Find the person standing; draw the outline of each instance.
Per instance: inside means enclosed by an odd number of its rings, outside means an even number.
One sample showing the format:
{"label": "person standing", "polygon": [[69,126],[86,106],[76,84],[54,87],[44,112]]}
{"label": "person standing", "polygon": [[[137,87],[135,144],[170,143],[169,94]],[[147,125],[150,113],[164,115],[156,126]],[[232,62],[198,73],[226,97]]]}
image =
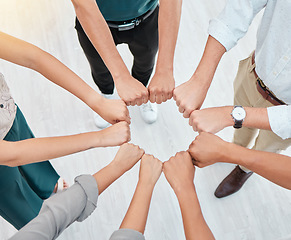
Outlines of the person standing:
{"label": "person standing", "polygon": [[[182,0],[159,0],[136,0],[120,1],[118,0],[72,0],[77,15],[76,24],[76,28],[80,44],[90,64],[93,79],[100,90],[103,96],[110,99],[113,93],[115,84],[120,98],[128,105],[134,106],[135,105],[141,106],[141,115],[145,122],[150,124],[156,121],[157,117],[157,106],[151,103],[161,103],[171,99],[175,85],[173,74],[173,61],[181,13]],[[124,43],[127,44],[134,58],[132,70],[130,74],[116,48],[116,45]],[[109,124],[96,114],[94,117],[97,127],[102,128],[107,127]],[[155,73],[147,89],[146,87],[148,83],[154,67],[155,57],[159,47],[159,51]]]}
{"label": "person standing", "polygon": [[[246,147],[255,139],[253,149],[270,152],[279,152],[291,145],[291,105],[291,83],[290,79],[291,71],[291,30],[290,26],[291,20],[291,2],[280,0],[242,0],[233,0],[228,2],[220,16],[210,22],[208,39],[203,56],[195,72],[189,81],[181,85],[174,90],[174,97],[181,113],[186,118],[190,117],[190,124],[196,127],[206,119],[216,129],[215,125],[224,125],[231,119],[236,130],[234,134],[233,143]],[[240,62],[238,72],[234,84],[234,107],[225,111],[218,108],[214,110],[199,110],[204,100],[219,62],[224,53],[236,45],[239,39],[243,37],[255,16],[264,8],[264,13],[257,34],[257,42],[255,51],[246,59]],[[221,198],[229,195],[238,191],[253,173],[244,167],[236,166],[234,170],[225,178],[215,191],[215,196]],[[245,125],[248,115],[244,107],[254,107],[256,119],[253,125]],[[197,122],[197,115],[203,115],[202,120]]]}

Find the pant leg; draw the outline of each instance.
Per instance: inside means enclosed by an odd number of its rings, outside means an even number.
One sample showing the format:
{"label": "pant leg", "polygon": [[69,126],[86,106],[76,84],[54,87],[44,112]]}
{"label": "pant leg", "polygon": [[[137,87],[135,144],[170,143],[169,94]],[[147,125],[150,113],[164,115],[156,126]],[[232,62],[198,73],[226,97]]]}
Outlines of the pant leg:
{"label": "pant leg", "polygon": [[[240,62],[240,66],[239,68],[237,77],[234,84],[235,96],[234,104],[239,105],[260,108],[265,108],[270,107],[274,105],[262,97],[260,93],[257,91],[256,82],[256,78],[253,71],[255,65],[251,64],[251,55],[250,57]],[[255,138],[255,142],[252,149],[263,151],[274,152],[278,153],[282,150],[284,150],[291,145],[291,139],[284,140],[271,131],[267,130],[262,130],[247,128],[243,128],[236,130],[234,135],[233,142],[244,147],[248,146],[251,140]],[[243,170],[249,170],[243,167],[242,167]]]}
{"label": "pant leg", "polygon": [[132,70],[132,76],[141,82],[145,86],[147,86],[149,80],[153,70],[155,62],[155,57],[158,50],[158,15],[159,7],[157,7],[150,17],[149,17],[143,22],[133,30],[134,30],[133,40],[130,42],[128,42],[129,48],[134,57],[134,60]]}
{"label": "pant leg", "polygon": [[87,36],[77,18],[76,21],[76,27],[75,27],[77,31],[79,42],[90,65],[91,71],[92,76],[95,83],[103,94],[113,94],[114,88],[114,84],[113,79],[111,74],[107,68],[98,52],[96,50]]}
{"label": "pant leg", "polygon": [[[254,67],[251,62],[251,56],[246,59],[240,61],[238,70],[237,75],[234,81],[234,105],[241,105],[247,107],[254,107],[254,103],[257,97],[255,91],[257,91],[255,86],[256,78],[253,71]],[[251,142],[256,136],[258,133],[258,129],[243,127],[240,129],[236,129],[233,138],[233,142],[238,145],[245,147],[248,147]]]}

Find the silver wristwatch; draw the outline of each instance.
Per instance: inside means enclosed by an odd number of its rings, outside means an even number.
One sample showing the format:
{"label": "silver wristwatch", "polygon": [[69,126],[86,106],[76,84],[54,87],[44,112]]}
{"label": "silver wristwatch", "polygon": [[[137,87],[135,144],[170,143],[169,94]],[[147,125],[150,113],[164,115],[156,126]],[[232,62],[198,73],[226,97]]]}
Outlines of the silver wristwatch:
{"label": "silver wristwatch", "polygon": [[233,127],[237,129],[242,127],[242,124],[246,116],[246,112],[244,108],[241,106],[236,106],[238,105],[234,106],[233,111],[232,109],[231,115],[234,121],[234,123]]}

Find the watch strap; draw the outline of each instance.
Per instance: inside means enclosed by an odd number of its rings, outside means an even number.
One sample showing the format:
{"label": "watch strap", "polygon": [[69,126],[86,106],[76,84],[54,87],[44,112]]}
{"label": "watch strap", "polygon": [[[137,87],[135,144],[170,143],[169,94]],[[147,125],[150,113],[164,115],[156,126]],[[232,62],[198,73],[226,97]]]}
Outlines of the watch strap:
{"label": "watch strap", "polygon": [[238,121],[239,120],[234,120],[234,126],[233,127],[237,129],[242,128],[242,125],[243,121],[242,120]]}

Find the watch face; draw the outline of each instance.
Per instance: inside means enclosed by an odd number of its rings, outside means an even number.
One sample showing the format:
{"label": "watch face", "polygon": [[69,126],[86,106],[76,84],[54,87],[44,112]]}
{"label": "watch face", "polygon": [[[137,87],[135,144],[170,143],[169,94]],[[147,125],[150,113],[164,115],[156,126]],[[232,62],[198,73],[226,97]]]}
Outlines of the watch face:
{"label": "watch face", "polygon": [[246,115],[246,114],[245,110],[241,107],[238,107],[234,108],[234,109],[232,113],[233,118],[238,121],[240,121],[244,119]]}

